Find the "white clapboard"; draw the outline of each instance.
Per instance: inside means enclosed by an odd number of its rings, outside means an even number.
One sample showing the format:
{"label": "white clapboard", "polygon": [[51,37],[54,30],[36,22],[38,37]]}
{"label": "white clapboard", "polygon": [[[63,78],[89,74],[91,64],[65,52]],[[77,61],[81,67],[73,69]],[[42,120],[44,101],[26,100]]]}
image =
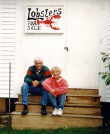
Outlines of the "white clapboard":
{"label": "white clapboard", "polygon": [[15,91],[14,87],[15,81],[14,77],[15,69],[15,61],[16,39],[16,0],[0,0],[0,98],[4,98],[4,97],[8,98],[9,96],[9,63],[11,63],[11,87],[10,91],[11,93],[11,97],[14,97],[14,91]]}

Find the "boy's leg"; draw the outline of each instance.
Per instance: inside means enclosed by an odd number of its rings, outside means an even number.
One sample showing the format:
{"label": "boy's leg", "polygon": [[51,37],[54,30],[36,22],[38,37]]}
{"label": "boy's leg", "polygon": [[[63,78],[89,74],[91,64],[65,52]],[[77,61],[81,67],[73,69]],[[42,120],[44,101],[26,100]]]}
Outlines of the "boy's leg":
{"label": "boy's leg", "polygon": [[60,95],[57,97],[58,107],[59,108],[63,109],[64,107],[64,105],[66,100],[66,96],[67,95],[63,94],[61,95]]}
{"label": "boy's leg", "polygon": [[30,86],[26,83],[24,83],[21,89],[22,95],[22,103],[24,106],[24,108],[21,114],[24,115],[26,115],[28,112],[28,98],[29,90]]}
{"label": "boy's leg", "polygon": [[56,97],[49,93],[48,92],[49,99],[51,103],[54,108],[53,113],[52,111],[52,115],[57,115],[58,110],[57,99]]}
{"label": "boy's leg", "polygon": [[63,113],[64,106],[66,98],[67,97],[63,94],[64,95],[59,95],[57,98],[58,106],[58,110],[57,115],[61,116]]}
{"label": "boy's leg", "polygon": [[49,93],[48,92],[49,99],[51,103],[54,108],[58,108],[57,103],[56,97]]}

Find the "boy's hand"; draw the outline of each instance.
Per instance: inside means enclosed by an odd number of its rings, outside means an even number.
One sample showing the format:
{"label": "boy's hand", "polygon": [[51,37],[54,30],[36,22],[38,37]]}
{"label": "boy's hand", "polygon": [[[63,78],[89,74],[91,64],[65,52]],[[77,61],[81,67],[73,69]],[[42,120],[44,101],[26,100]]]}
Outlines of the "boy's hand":
{"label": "boy's hand", "polygon": [[51,92],[49,93],[54,93],[56,91],[53,89],[49,91]]}
{"label": "boy's hand", "polygon": [[39,85],[39,81],[35,80],[33,82],[32,80],[32,84],[35,88],[36,87]]}

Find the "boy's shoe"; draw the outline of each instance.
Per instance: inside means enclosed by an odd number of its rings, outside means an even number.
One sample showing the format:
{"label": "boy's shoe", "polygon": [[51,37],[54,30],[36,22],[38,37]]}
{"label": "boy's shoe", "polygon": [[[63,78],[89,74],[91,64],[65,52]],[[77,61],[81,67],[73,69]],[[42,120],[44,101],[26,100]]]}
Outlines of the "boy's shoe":
{"label": "boy's shoe", "polygon": [[26,105],[24,105],[24,108],[22,112],[21,111],[21,115],[27,115],[29,111],[28,108],[28,106]]}
{"label": "boy's shoe", "polygon": [[60,116],[64,115],[63,114],[63,109],[59,108],[57,111],[57,115]]}
{"label": "boy's shoe", "polygon": [[53,116],[57,115],[58,111],[57,107],[56,109],[55,107],[52,113],[52,115],[55,115]]}
{"label": "boy's shoe", "polygon": [[41,107],[41,115],[47,115],[46,107],[47,106],[43,105]]}

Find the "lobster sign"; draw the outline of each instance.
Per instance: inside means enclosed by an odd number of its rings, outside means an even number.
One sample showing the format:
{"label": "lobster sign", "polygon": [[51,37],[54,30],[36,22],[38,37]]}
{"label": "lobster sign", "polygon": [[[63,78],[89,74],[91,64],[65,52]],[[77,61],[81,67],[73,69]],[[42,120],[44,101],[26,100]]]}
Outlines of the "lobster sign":
{"label": "lobster sign", "polygon": [[52,7],[46,6],[39,6],[35,7],[35,6],[33,7],[28,7],[26,8],[25,19],[25,32],[28,33],[63,33],[64,21],[64,11],[63,6],[55,7],[57,6],[50,6]]}

